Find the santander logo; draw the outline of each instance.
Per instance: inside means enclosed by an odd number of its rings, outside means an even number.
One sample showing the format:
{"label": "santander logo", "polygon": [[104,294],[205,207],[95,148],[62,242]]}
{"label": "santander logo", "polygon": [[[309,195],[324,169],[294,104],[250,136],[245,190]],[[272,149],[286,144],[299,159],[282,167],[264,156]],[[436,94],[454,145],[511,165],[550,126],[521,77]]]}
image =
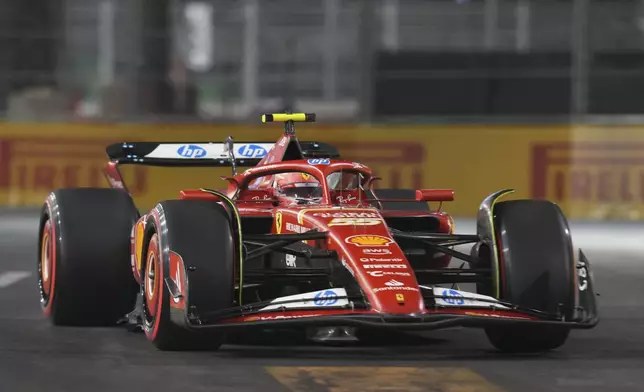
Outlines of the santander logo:
{"label": "santander logo", "polygon": [[386,286],[393,287],[397,287],[404,286],[404,283],[402,283],[393,279],[385,283]]}

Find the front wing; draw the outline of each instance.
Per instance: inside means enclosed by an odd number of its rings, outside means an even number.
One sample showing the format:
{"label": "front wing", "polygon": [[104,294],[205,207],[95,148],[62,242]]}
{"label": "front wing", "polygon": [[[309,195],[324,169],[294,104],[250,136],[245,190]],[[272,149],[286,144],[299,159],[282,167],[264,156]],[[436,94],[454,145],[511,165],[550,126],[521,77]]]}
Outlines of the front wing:
{"label": "front wing", "polygon": [[[431,330],[455,327],[485,327],[497,325],[548,325],[574,329],[589,329],[595,327],[599,321],[593,277],[590,264],[580,249],[577,266],[579,278],[576,285],[577,301],[573,319],[567,320],[557,315],[547,314],[537,310],[525,308],[472,293],[458,292],[458,297],[441,296],[442,289],[421,286],[421,289],[431,290],[436,305],[421,314],[383,314],[369,309],[359,302],[360,298],[352,298],[342,289],[332,289],[336,294],[331,304],[319,295],[325,291],[301,294],[277,299],[266,303],[249,304],[238,308],[233,308],[195,320],[189,320],[185,313],[174,308],[171,317],[176,324],[191,330],[217,329],[238,330],[244,328],[284,328],[322,326],[349,326],[378,329],[417,330]],[[451,305],[446,299],[461,299],[461,305]]]}

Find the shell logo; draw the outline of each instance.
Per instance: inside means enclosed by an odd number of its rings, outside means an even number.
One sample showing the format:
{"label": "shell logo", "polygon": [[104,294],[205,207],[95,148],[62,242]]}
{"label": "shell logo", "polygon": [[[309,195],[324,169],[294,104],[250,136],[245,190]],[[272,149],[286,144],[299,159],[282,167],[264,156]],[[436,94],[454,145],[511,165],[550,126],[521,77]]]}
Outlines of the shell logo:
{"label": "shell logo", "polygon": [[388,246],[395,241],[390,238],[378,235],[355,235],[346,238],[344,242],[351,244],[361,247],[369,247]]}

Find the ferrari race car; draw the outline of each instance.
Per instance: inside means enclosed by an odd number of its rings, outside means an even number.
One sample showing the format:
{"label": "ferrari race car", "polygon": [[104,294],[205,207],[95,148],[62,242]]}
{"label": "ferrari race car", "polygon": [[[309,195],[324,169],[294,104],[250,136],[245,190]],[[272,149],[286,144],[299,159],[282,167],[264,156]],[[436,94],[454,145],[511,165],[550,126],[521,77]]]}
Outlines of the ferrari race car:
{"label": "ferrari race car", "polygon": [[[440,211],[442,203],[454,200],[454,191],[430,189],[410,190],[374,189],[377,178],[366,165],[340,159],[337,150],[328,144],[297,141],[294,122],[314,122],[315,114],[264,114],[262,122],[284,122],[284,133],[276,143],[249,142],[237,143],[230,137],[223,143],[121,143],[108,146],[105,174],[112,188],[59,189],[48,194],[40,220],[38,271],[40,302],[45,315],[56,325],[114,325],[121,322],[138,327],[159,350],[217,349],[232,334],[251,330],[306,330],[312,338],[385,336],[395,331],[419,331],[461,326],[483,328],[493,346],[504,352],[530,352],[554,349],[564,344],[571,329],[590,329],[599,323],[591,267],[582,250],[575,253],[566,219],[557,205],[543,200],[499,200],[513,190],[503,189],[485,198],[478,209],[476,234],[455,234],[452,217]],[[177,199],[161,201],[142,215],[133,203],[119,170],[121,164],[169,166],[231,166],[226,189],[181,189]],[[461,268],[450,268],[453,257],[462,261]],[[474,288],[468,292],[460,288],[467,283]],[[464,253],[454,248],[468,245]],[[239,174],[236,167],[249,167]]]}

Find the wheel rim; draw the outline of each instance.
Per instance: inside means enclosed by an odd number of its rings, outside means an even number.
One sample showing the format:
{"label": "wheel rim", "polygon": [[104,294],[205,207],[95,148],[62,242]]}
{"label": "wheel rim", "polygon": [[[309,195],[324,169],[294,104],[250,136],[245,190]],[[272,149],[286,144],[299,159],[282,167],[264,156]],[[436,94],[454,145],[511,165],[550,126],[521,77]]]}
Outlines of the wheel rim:
{"label": "wheel rim", "polygon": [[50,220],[47,220],[43,227],[41,242],[40,255],[38,265],[38,281],[41,299],[41,304],[45,313],[49,314],[51,307],[51,302],[54,292],[55,270],[55,264],[54,241],[53,229]]}
{"label": "wheel rim", "polygon": [[[43,237],[41,247],[40,273],[40,277],[42,284],[42,290],[45,295],[49,295],[51,287],[52,254],[51,247],[51,236],[48,229],[43,233]],[[50,224],[47,222],[47,226]]]}
{"label": "wheel rim", "polygon": [[158,302],[158,297],[159,275],[157,272],[157,259],[155,250],[149,250],[146,264],[145,283],[144,285],[146,298],[147,312],[151,318],[155,318],[156,314]]}

